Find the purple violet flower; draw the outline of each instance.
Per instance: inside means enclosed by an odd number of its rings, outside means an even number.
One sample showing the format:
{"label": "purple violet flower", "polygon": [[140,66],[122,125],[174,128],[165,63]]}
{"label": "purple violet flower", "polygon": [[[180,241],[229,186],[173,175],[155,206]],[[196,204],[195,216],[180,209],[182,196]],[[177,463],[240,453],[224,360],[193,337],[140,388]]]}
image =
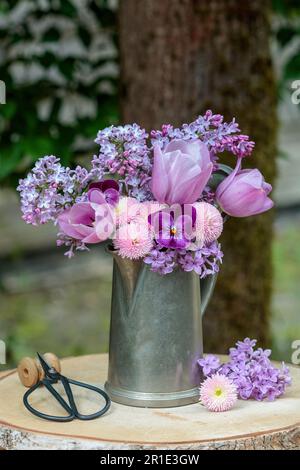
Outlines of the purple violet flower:
{"label": "purple violet flower", "polygon": [[177,249],[184,249],[188,244],[192,235],[192,217],[185,215],[179,215],[178,217],[174,218],[172,211],[160,211],[153,214],[149,217],[151,225],[153,226],[155,234],[155,238],[157,242],[161,247]]}

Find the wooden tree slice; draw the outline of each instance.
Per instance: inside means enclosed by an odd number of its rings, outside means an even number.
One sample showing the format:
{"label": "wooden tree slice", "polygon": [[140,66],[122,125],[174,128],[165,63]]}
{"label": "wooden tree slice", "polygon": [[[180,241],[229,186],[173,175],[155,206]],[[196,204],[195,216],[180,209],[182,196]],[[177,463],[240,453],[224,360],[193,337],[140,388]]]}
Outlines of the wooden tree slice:
{"label": "wooden tree slice", "polygon": [[[12,372],[0,379],[0,447],[7,449],[92,449],[96,450],[123,449],[282,449],[300,449],[300,368],[291,366],[293,385],[288,389],[285,396],[273,402],[239,401],[235,408],[225,413],[211,413],[198,404],[175,408],[153,409],[133,408],[113,403],[109,412],[97,420],[85,422],[76,420],[69,423],[53,423],[36,418],[23,407],[22,398],[26,390],[20,383],[16,372]],[[107,373],[108,355],[91,355],[75,358],[69,358],[62,361],[62,370],[65,375],[81,381],[103,386]],[[52,414],[61,414],[61,409],[51,398],[44,388],[32,397],[31,403],[42,411]],[[95,397],[88,396],[82,389],[78,389],[77,401],[82,412],[92,412],[100,406]]]}

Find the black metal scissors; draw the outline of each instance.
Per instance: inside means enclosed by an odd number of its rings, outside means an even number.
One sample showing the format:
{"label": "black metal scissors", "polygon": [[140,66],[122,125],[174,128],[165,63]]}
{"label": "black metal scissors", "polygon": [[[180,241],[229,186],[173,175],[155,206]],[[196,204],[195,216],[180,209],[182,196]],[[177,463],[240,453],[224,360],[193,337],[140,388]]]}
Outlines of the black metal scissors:
{"label": "black metal scissors", "polygon": [[[111,402],[109,397],[106,392],[94,386],[67,378],[62,375],[49,365],[39,353],[37,354],[45,375],[45,377],[27,391],[23,397],[23,401],[26,408],[37,417],[51,421],[66,422],[76,419],[83,420],[91,420],[100,417],[110,408]],[[67,416],[54,416],[45,414],[35,409],[29,404],[28,399],[31,394],[42,385],[44,385],[47,389],[60,404],[68,414]],[[73,393],[71,389],[70,384],[90,390],[95,392],[102,396],[105,400],[105,404],[103,408],[97,412],[89,415],[84,415],[79,412],[75,403]],[[62,383],[68,399],[68,402],[57,392],[53,385],[59,382]]]}

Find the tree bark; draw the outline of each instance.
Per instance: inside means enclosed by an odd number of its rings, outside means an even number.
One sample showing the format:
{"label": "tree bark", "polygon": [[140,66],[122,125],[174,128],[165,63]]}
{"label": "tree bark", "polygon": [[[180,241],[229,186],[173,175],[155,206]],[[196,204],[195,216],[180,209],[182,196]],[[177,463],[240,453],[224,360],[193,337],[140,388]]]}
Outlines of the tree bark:
{"label": "tree bark", "polygon": [[[276,93],[269,44],[271,5],[269,0],[254,0],[242,2],[238,0],[212,0],[208,1],[188,0],[121,0],[120,5],[121,100],[123,122],[137,122],[148,129],[157,128],[168,122],[176,125],[193,120],[210,107],[214,112],[223,114],[228,121],[234,116],[240,124],[243,133],[248,133],[256,145],[253,155],[244,165],[259,168],[268,182],[273,183],[275,175],[276,133],[277,128],[276,107]],[[272,227],[273,214],[270,212],[256,217],[237,220],[231,219],[226,225],[221,240],[225,256],[215,294],[204,320],[204,342],[206,351],[223,352],[237,340],[247,336],[256,337],[263,346],[269,343],[269,325],[272,276],[271,255]],[[226,155],[226,162],[234,166],[234,159]]]}

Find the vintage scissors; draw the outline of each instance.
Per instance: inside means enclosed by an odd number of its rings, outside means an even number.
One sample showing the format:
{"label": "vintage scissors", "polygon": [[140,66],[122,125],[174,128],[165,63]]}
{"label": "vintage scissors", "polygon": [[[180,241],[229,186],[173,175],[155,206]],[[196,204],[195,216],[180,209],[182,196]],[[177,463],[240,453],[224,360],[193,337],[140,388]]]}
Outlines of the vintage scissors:
{"label": "vintage scissors", "polygon": [[[26,408],[37,417],[51,421],[68,422],[75,419],[84,420],[91,420],[99,417],[106,413],[110,407],[111,403],[110,399],[106,392],[94,386],[67,378],[59,373],[55,368],[50,366],[41,355],[37,353],[40,363],[45,375],[45,377],[27,391],[23,398],[23,402]],[[59,402],[62,407],[69,414],[66,416],[54,416],[45,414],[37,410],[30,405],[28,399],[30,395],[42,385],[44,385],[54,398]],[[78,411],[70,384],[90,390],[99,394],[105,399],[105,404],[103,408],[97,412],[89,415],[83,415]],[[65,400],[56,390],[52,385],[56,383],[61,382],[66,393],[68,401]]]}

